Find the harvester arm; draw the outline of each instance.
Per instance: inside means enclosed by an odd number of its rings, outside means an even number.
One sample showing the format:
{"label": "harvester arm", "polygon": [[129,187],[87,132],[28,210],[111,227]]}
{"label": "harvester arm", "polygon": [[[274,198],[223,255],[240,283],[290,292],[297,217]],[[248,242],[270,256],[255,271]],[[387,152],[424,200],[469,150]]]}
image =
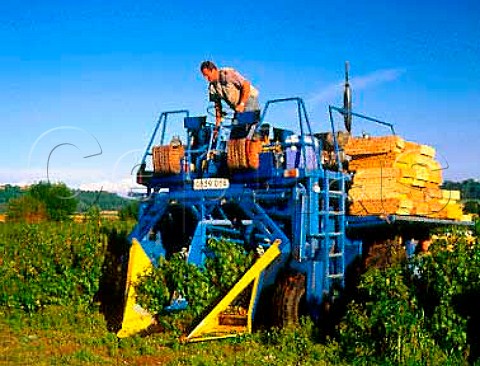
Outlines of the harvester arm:
{"label": "harvester arm", "polygon": [[146,254],[141,245],[136,239],[133,239],[131,248],[130,248],[128,268],[127,273],[126,296],[125,307],[121,330],[116,334],[120,338],[125,338],[144,330],[154,323],[154,319],[152,315],[142,308],[136,302],[136,296],[135,285],[143,274],[148,273],[153,267],[151,260]]}
{"label": "harvester arm", "polygon": [[[201,341],[235,336],[240,333],[247,333],[251,332],[254,307],[259,283],[262,272],[277,258],[280,253],[279,245],[281,240],[276,240],[269,248],[239,280],[233,287],[220,301],[213,309],[191,332],[185,339],[190,342]],[[249,307],[244,324],[237,325],[222,325],[220,318],[221,313],[226,310],[229,306],[253,281],[254,282],[250,297]]]}

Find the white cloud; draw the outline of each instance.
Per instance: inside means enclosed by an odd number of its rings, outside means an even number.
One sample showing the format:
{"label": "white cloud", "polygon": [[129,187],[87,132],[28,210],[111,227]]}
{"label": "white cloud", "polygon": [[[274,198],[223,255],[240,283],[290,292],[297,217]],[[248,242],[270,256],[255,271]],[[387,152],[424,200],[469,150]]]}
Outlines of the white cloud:
{"label": "white cloud", "polygon": [[43,169],[32,169],[14,170],[0,169],[0,184],[9,184],[23,186],[34,184],[43,181],[49,181],[53,183],[58,182],[63,182],[70,188],[92,191],[104,191],[117,193],[125,195],[133,188],[137,188],[142,187],[135,183],[135,175],[118,177],[114,175],[106,173],[100,170],[84,169],[58,169],[47,172]]}
{"label": "white cloud", "polygon": [[116,182],[108,181],[104,181],[88,183],[81,184],[78,188],[85,191],[104,191],[117,193],[123,195],[127,195],[132,189],[136,189],[141,188],[145,189],[145,187],[139,185],[131,179],[125,179]]}

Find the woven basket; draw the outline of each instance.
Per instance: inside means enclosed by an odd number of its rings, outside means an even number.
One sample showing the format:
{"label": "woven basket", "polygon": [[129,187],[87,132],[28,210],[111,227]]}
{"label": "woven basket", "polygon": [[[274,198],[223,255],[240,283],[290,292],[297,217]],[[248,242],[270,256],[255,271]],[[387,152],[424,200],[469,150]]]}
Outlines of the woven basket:
{"label": "woven basket", "polygon": [[258,140],[253,140],[242,138],[244,139],[237,139],[229,140],[227,144],[227,165],[230,170],[254,169],[258,169],[259,165],[259,155],[262,149],[262,141]]}
{"label": "woven basket", "polygon": [[154,172],[158,174],[162,174],[166,175],[171,174],[179,174],[182,169],[181,163],[184,156],[184,149],[183,145],[165,145],[163,146],[157,146],[153,147],[152,151]]}

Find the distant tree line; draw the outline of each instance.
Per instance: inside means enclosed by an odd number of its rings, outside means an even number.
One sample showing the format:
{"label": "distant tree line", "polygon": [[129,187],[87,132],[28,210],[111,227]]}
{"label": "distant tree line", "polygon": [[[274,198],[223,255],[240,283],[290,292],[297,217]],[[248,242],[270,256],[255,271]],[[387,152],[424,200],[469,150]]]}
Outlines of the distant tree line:
{"label": "distant tree line", "polygon": [[[120,210],[131,203],[131,200],[120,196],[114,193],[103,191],[94,191],[72,190],[67,187],[68,191],[68,195],[72,196],[76,199],[77,205],[74,211],[81,213],[87,212],[92,206],[98,207],[101,211],[110,210]],[[50,183],[41,182],[31,186],[26,189],[18,186],[6,184],[0,191],[0,213],[7,211],[7,205],[10,199],[19,197],[29,192],[34,187],[38,185],[43,186],[47,185]],[[55,186],[55,184],[50,184],[50,186]]]}
{"label": "distant tree line", "polygon": [[[120,219],[136,218],[138,213],[138,202],[121,197],[115,193],[99,191],[86,191],[69,189],[64,183],[41,182],[30,186],[26,189],[12,185],[4,185],[0,191],[0,213],[6,213],[9,220],[14,221],[26,221],[33,222],[47,220],[59,221],[66,220],[75,213],[87,213],[93,210],[102,211],[118,211]],[[480,215],[480,182],[473,179],[468,179],[461,182],[445,181],[442,186],[443,189],[460,190],[465,213],[471,213]]]}
{"label": "distant tree line", "polygon": [[53,221],[61,221],[68,220],[75,211],[78,203],[72,191],[63,183],[57,184],[53,184],[45,182],[40,183],[30,186],[25,193],[15,198],[11,198],[7,204],[7,220],[15,222],[25,222],[34,223],[48,220]]}
{"label": "distant tree line", "polygon": [[114,193],[103,191],[90,191],[74,190],[75,197],[78,201],[77,209],[76,210],[81,213],[86,212],[93,206],[97,207],[103,211],[120,210],[124,207],[128,205],[131,201],[118,195]]}
{"label": "distant tree line", "polygon": [[78,213],[84,213],[88,214],[103,211],[118,211],[120,219],[124,220],[132,218],[136,218],[138,211],[138,202],[121,197],[113,193],[107,192],[90,192],[70,189],[63,183],[41,182],[30,186],[26,189],[14,186],[6,185],[0,192],[0,212],[6,213],[7,221],[23,222],[60,221],[70,220],[73,214]]}
{"label": "distant tree line", "polygon": [[20,188],[22,187],[7,184],[3,186],[0,190],[0,212],[5,212],[7,208],[7,204],[9,200],[13,198],[17,198],[23,194],[26,192]]}

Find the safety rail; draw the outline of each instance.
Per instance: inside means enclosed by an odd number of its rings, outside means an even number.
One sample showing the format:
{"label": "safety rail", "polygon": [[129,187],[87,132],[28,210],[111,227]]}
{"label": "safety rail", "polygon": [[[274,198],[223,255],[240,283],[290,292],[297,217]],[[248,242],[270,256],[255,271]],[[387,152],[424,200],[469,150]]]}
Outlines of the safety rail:
{"label": "safety rail", "polygon": [[[307,165],[306,157],[307,153],[306,149],[308,142],[305,141],[304,136],[312,136],[312,146],[315,156],[319,156],[319,149],[317,145],[313,143],[314,138],[311,126],[305,104],[302,98],[298,97],[290,97],[288,98],[283,98],[275,99],[267,101],[265,105],[260,118],[260,122],[257,127],[257,131],[264,122],[268,110],[271,105],[289,102],[296,102],[297,108],[298,123],[300,130],[300,134],[303,138],[299,141],[301,150],[301,156],[303,157],[305,166]],[[320,159],[317,159],[316,168],[320,168]]]}
{"label": "safety rail", "polygon": [[152,155],[151,150],[153,144],[156,136],[161,125],[162,127],[161,135],[158,144],[163,145],[165,137],[166,125],[167,120],[169,115],[180,114],[185,114],[186,117],[189,117],[189,110],[174,110],[170,111],[162,112],[158,119],[150,140],[148,144],[142,159],[141,164],[146,164],[147,156]]}

